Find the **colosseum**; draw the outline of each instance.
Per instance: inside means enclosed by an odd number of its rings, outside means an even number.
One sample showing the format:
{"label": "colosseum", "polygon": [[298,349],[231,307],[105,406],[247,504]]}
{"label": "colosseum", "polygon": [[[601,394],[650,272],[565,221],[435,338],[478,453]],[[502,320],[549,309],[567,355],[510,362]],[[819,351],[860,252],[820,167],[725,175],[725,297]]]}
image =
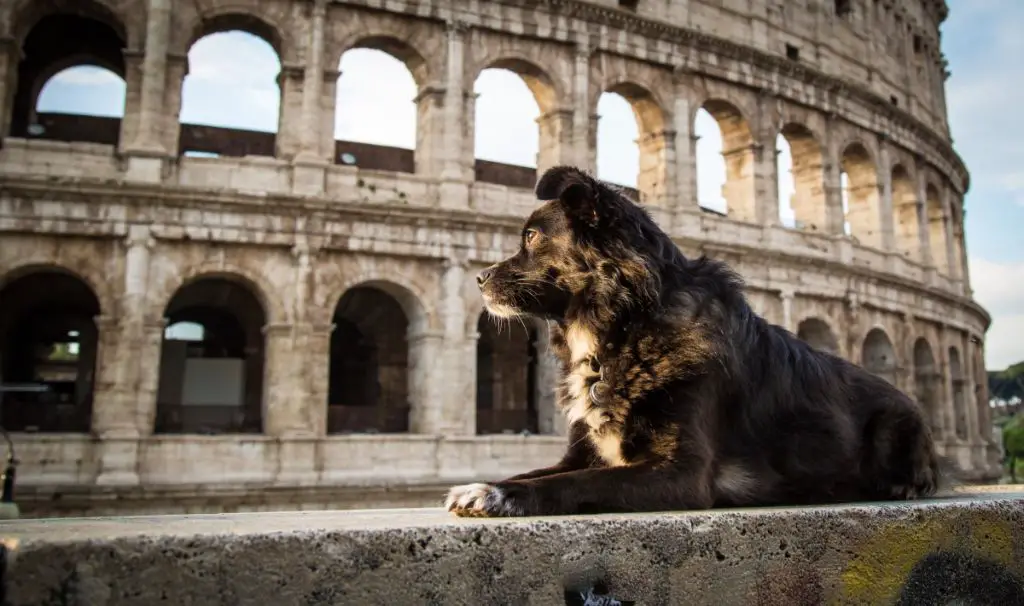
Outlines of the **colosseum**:
{"label": "colosseum", "polygon": [[[0,4],[0,230],[0,376],[6,386],[1,416],[18,458],[16,498],[25,516],[81,514],[438,505],[446,486],[551,464],[565,447],[565,424],[552,399],[553,367],[543,325],[498,330],[483,314],[474,274],[517,248],[522,218],[537,204],[532,191],[538,171],[559,163],[595,169],[599,96],[612,91],[630,102],[638,127],[639,172],[632,191],[687,253],[722,257],[744,275],[754,309],[814,345],[854,360],[913,395],[927,411],[942,448],[971,482],[998,477],[1000,451],[992,440],[982,348],[990,317],[971,297],[963,224],[968,172],[952,146],[947,122],[939,28],[948,11],[944,0],[809,0],[802,2],[714,0],[79,0],[6,0]],[[265,39],[281,59],[279,130],[271,134],[179,122],[190,47],[204,36],[231,29]],[[417,86],[414,150],[336,140],[332,133],[340,56],[352,48],[384,51],[406,64]],[[507,69],[522,77],[540,107],[537,167],[513,166],[474,158],[474,81],[485,68]],[[40,90],[55,73],[79,63],[103,66],[124,79],[123,120],[36,111]],[[695,119],[699,109],[715,118],[723,140],[725,212],[698,204]],[[793,193],[780,201],[777,155],[780,134],[792,152]],[[794,222],[780,221],[780,206],[791,208]]]}

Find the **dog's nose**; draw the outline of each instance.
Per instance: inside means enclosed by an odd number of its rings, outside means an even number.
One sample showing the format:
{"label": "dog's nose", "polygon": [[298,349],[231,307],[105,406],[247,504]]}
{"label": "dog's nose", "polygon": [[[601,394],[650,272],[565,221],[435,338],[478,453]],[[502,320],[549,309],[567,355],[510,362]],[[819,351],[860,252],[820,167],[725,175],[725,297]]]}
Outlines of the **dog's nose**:
{"label": "dog's nose", "polygon": [[479,287],[483,287],[488,280],[492,277],[493,273],[493,268],[487,268],[478,273],[477,278],[477,282]]}

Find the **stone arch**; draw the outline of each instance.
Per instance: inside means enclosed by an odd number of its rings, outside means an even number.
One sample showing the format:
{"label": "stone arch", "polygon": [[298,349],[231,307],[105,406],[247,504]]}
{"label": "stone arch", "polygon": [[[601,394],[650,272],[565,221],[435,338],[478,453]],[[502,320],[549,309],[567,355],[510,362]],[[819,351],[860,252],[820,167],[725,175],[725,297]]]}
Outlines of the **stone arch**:
{"label": "stone arch", "polygon": [[[425,172],[429,167],[423,163],[417,164],[417,150],[428,144],[432,135],[429,116],[437,100],[432,94],[419,95],[430,83],[430,65],[423,53],[411,43],[399,39],[388,33],[362,33],[344,39],[336,62],[338,77],[334,85],[335,102],[331,151],[334,162],[366,168],[410,172]],[[394,128],[382,129],[380,120],[368,120],[364,117],[355,118],[357,108],[372,103],[378,107],[392,125],[399,124],[403,126],[399,133]],[[396,89],[401,88],[403,92],[379,97],[373,91],[372,80],[388,77]],[[377,150],[366,149],[366,145],[377,146]]]}
{"label": "stone arch", "polygon": [[[0,6],[0,34],[7,34],[19,44],[23,43],[29,32],[45,17],[55,14],[69,14],[99,20],[115,28],[117,35],[127,43],[135,43],[138,39],[139,18],[134,18],[131,11],[111,0],[87,0],[79,2],[68,2],[64,0],[15,0]],[[144,15],[141,20],[144,27]]]}
{"label": "stone arch", "polygon": [[[0,262],[0,288],[5,284],[20,277],[39,272],[56,272],[66,274],[84,283],[98,300],[100,308],[105,315],[116,315],[119,309],[118,296],[111,283],[82,256],[69,256],[55,261],[45,253],[37,253],[19,257],[18,261],[9,265]],[[90,249],[82,252],[86,253],[99,252]]]}
{"label": "stone arch", "polygon": [[797,336],[816,349],[822,350],[837,356],[840,355],[840,348],[838,339],[828,323],[824,320],[814,317],[804,319],[799,323],[797,331]]}
{"label": "stone arch", "polygon": [[948,246],[949,240],[949,220],[938,189],[934,184],[928,183],[925,190],[926,219],[929,232],[929,243],[931,254],[931,261],[940,274],[950,275]]}
{"label": "stone arch", "polygon": [[932,348],[927,339],[920,337],[914,343],[913,349],[915,388],[915,397],[929,419],[933,434],[937,439],[941,438],[943,426],[942,412],[940,404],[941,400],[941,375],[934,356]]}
{"label": "stone arch", "polygon": [[534,322],[497,322],[485,311],[477,315],[476,330],[479,336],[477,341],[476,402],[476,431],[478,435],[500,433],[539,432],[539,355],[538,340],[540,332]]}
{"label": "stone arch", "polygon": [[789,148],[792,195],[790,199],[783,199],[782,193],[784,181],[781,171],[779,176],[780,190],[779,205],[781,214],[785,205],[790,206],[794,219],[794,228],[815,232],[826,232],[826,203],[824,187],[824,159],[822,146],[819,139],[808,126],[797,122],[787,122],[782,127],[776,137],[777,163],[782,159],[779,150],[780,138]]}
{"label": "stone arch", "polygon": [[[91,65],[107,69],[123,79],[127,73],[122,50],[128,45],[125,23],[105,5],[91,0],[84,1],[69,8],[59,4],[41,2],[38,9],[21,16],[21,24],[14,27],[25,30],[20,44],[23,58],[16,66],[17,82],[13,95],[10,118],[10,133],[15,137],[38,136],[52,138],[79,140],[86,135],[72,123],[55,116],[46,116],[41,125],[36,112],[38,97],[45,83],[60,70],[79,65]],[[102,142],[116,144],[119,136],[119,128],[115,123],[106,139]]]}
{"label": "stone arch", "polygon": [[372,271],[349,275],[338,283],[327,295],[327,300],[334,302],[331,308],[331,314],[346,292],[359,286],[373,287],[392,297],[400,306],[409,323],[409,334],[415,337],[436,327],[431,296],[413,281],[408,279],[399,272],[390,271],[385,273]]}
{"label": "stone arch", "polygon": [[620,80],[612,83],[604,88],[594,105],[594,114],[602,96],[606,94],[618,95],[629,105],[636,123],[637,133],[636,143],[639,156],[636,188],[640,202],[647,204],[663,202],[667,191],[666,187],[670,181],[669,170],[674,156],[672,152],[674,143],[666,129],[668,118],[666,109],[652,88],[631,80]]}
{"label": "stone arch", "polygon": [[166,325],[161,345],[157,398],[157,410],[154,432],[162,434],[186,434],[259,433],[263,432],[265,388],[267,308],[256,284],[242,276],[223,273],[199,274],[182,283],[169,299],[163,313]]}
{"label": "stone arch", "polygon": [[958,348],[951,345],[948,349],[949,372],[952,390],[955,430],[957,438],[961,440],[967,440],[969,435],[966,396],[966,380],[961,358]]}
{"label": "stone arch", "polygon": [[[537,172],[556,163],[560,152],[560,135],[566,115],[561,109],[560,100],[564,98],[560,82],[539,62],[521,52],[509,50],[500,55],[485,55],[477,64],[471,80],[475,99],[468,107],[467,120],[472,125],[473,143],[474,173],[476,180],[524,188],[532,188],[536,182]],[[486,113],[489,101],[488,92],[480,90],[481,82],[486,89],[489,79],[500,76],[494,73],[486,74],[491,70],[504,70],[515,74],[525,85],[537,106],[535,126],[504,124],[503,128],[537,128],[537,152],[532,160],[507,157],[502,149],[484,150],[485,140],[481,138],[483,121],[478,124],[481,112]],[[499,120],[495,115],[491,120]]]}
{"label": "stone arch", "polygon": [[[415,345],[410,337],[410,320],[401,301],[394,295],[401,290],[396,285],[379,282],[369,282],[354,286],[346,291],[335,306],[332,318],[333,330],[330,338],[327,413],[327,430],[328,434],[359,432],[406,433],[410,427],[413,350]],[[412,293],[406,293],[404,298],[408,299]]]}
{"label": "stone arch", "polygon": [[862,366],[870,372],[884,379],[893,385],[897,385],[898,361],[895,349],[891,340],[884,329],[876,327],[870,330],[865,337],[862,350]]}
{"label": "stone arch", "polygon": [[880,194],[877,164],[868,147],[858,141],[852,141],[843,148],[840,157],[842,195],[846,226],[845,231],[860,244],[880,249],[882,245]]}
{"label": "stone arch", "polygon": [[158,302],[169,301],[176,292],[186,285],[203,278],[221,278],[237,283],[251,292],[265,312],[266,324],[286,323],[290,321],[289,313],[283,300],[280,295],[282,291],[280,287],[270,282],[263,273],[234,263],[212,262],[192,266],[180,274],[169,275],[165,279],[155,281],[151,293],[152,300]]}
{"label": "stone arch", "polygon": [[[757,222],[757,205],[755,196],[754,167],[756,159],[753,132],[748,119],[737,105],[723,98],[709,97],[696,110],[694,118],[694,132],[697,133],[697,112],[704,111],[714,120],[721,136],[721,155],[724,161],[725,171],[725,179],[721,194],[725,201],[727,215],[740,221]],[[704,164],[699,156],[704,155],[698,138],[698,164]],[[700,205],[704,206],[706,202],[702,200]],[[701,181],[698,176],[698,189]],[[697,173],[702,172],[699,165]]]}
{"label": "stone arch", "polygon": [[[279,131],[285,107],[284,92],[289,80],[282,78],[282,68],[291,49],[288,31],[267,12],[255,12],[250,6],[221,6],[199,15],[184,26],[188,35],[183,53],[186,58],[179,89],[179,127],[177,150],[182,156],[197,153],[239,157],[247,155],[273,157],[280,155],[282,141],[287,147],[288,135],[282,136]],[[216,60],[212,50],[220,44],[245,50],[246,71],[259,72],[259,85],[247,84],[243,87],[229,86],[194,64]],[[232,111],[237,104],[250,102],[250,96],[266,94],[268,102],[277,106],[267,110],[267,123],[263,123],[259,113]],[[239,52],[228,52],[216,56],[236,57]],[[228,136],[214,129],[236,130]],[[215,103],[208,102],[211,97],[216,99]]]}
{"label": "stone arch", "polygon": [[103,313],[99,298],[85,279],[66,269],[52,266],[24,266],[5,275],[0,288],[0,383],[29,384],[45,387],[45,392],[9,393],[4,395],[1,414],[5,430],[14,431],[86,433],[90,432],[99,350],[99,334],[95,320]]}
{"label": "stone arch", "polygon": [[920,261],[921,255],[921,241],[919,208],[914,178],[911,173],[904,165],[898,163],[893,166],[891,174],[894,234],[897,252],[914,261]]}

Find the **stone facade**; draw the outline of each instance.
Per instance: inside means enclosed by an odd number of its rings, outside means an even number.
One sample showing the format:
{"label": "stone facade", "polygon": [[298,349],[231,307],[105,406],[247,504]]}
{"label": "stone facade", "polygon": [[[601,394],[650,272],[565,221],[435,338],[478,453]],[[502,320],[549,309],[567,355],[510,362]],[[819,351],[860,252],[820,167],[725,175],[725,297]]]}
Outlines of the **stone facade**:
{"label": "stone facade", "polygon": [[[633,104],[641,134],[637,195],[686,252],[724,257],[747,278],[750,301],[760,313],[813,343],[859,362],[915,396],[928,410],[942,448],[975,480],[997,476],[999,449],[991,442],[982,353],[989,316],[971,297],[963,231],[967,171],[948,139],[938,27],[947,12],[942,0],[890,3],[811,0],[799,12],[775,2],[734,3],[712,0],[618,2],[402,0],[203,0],[92,0],[75,4],[18,0],[0,6],[0,342],[0,374],[5,382],[35,381],[48,372],[59,394],[6,396],[3,423],[15,436],[23,493],[42,500],[67,492],[102,500],[114,494],[182,495],[345,488],[441,484],[515,472],[554,461],[564,446],[564,424],[551,399],[552,368],[542,325],[498,332],[484,322],[473,275],[516,249],[522,219],[534,207],[532,170],[473,160],[473,83],[482,68],[505,67],[523,76],[540,105],[538,170],[563,162],[594,168],[598,96],[617,91]],[[281,57],[281,114],[277,135],[227,132],[177,122],[188,49],[202,34],[242,28],[268,40]],[[348,48],[378,48],[406,62],[419,88],[415,152],[331,140],[338,59]],[[126,80],[125,119],[113,123],[37,114],[33,108],[43,81],[85,53]],[[697,205],[694,116],[704,107],[722,127],[727,172],[725,217]],[[781,133],[793,149],[795,228],[780,224],[775,144]],[[174,337],[169,328],[201,325],[202,339]],[[71,341],[77,353],[59,360],[53,345]],[[206,144],[217,158],[182,155]],[[60,38],[71,25],[87,35]],[[204,391],[202,377],[224,383]]]}

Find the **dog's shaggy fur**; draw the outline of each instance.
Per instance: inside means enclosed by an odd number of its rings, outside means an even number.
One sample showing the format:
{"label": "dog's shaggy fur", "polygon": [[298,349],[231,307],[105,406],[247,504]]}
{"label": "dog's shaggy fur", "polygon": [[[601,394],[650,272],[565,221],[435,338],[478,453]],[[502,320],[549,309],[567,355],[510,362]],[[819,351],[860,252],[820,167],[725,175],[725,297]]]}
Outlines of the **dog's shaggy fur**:
{"label": "dog's shaggy fur", "polygon": [[936,493],[940,469],[928,423],[918,405],[889,383],[840,358],[818,350],[754,313],[744,297],[741,280],[719,261],[687,258],[643,209],[607,185],[574,168],[563,166],[549,169],[537,183],[536,196],[546,202],[527,219],[517,254],[481,272],[478,280],[487,310],[496,317],[537,316],[550,321],[552,346],[564,371],[558,397],[570,424],[569,448],[559,463],[491,484],[452,487],[445,505],[459,515],[510,516],[687,509],[776,504],[805,504],[916,498]]}

